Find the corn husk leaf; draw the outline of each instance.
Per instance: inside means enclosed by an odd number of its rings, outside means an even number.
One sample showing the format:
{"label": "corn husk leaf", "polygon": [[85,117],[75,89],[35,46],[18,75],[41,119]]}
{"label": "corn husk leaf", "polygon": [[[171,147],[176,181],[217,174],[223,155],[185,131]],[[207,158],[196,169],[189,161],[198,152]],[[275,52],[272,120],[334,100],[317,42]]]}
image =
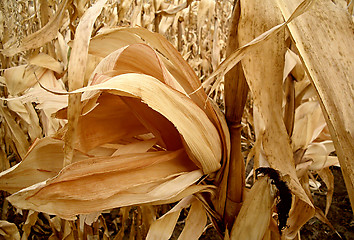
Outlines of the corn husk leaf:
{"label": "corn husk leaf", "polygon": [[181,210],[188,207],[193,199],[193,198],[194,197],[190,196],[183,199],[175,206],[169,211],[161,217],[154,222],[152,224],[150,228],[147,236],[146,239],[149,240],[161,239],[162,240],[166,239],[166,240],[170,239],[180,214]]}
{"label": "corn husk leaf", "polygon": [[9,93],[13,96],[14,96],[33,86],[33,85],[38,82],[36,78],[40,79],[44,73],[45,69],[41,67],[35,66],[20,65],[15,67],[9,68],[4,71],[5,83],[8,89]]}
{"label": "corn husk leaf", "polygon": [[204,208],[202,203],[198,200],[194,200],[191,204],[191,208],[190,209],[187,217],[185,221],[185,226],[182,231],[178,239],[180,240],[187,239],[193,240],[193,239],[197,240],[203,234],[205,227],[207,223],[207,216]]}
{"label": "corn husk leaf", "polygon": [[[77,149],[86,153],[88,158],[78,160],[74,153],[73,163],[65,167],[55,176],[21,190],[9,197],[10,203],[20,208],[31,209],[57,215],[66,219],[74,219],[76,214],[86,214],[112,208],[145,203],[158,204],[173,202],[197,192],[208,190],[209,186],[192,186],[204,173],[210,173],[219,169],[222,155],[221,141],[219,133],[204,111],[185,94],[171,87],[180,88],[178,83],[164,67],[154,51],[145,45],[137,44],[112,53],[99,64],[93,74],[91,86],[79,89],[69,94],[84,93],[79,112],[77,130],[78,136],[74,144]],[[153,59],[157,71],[144,71],[135,59],[140,49]],[[127,145],[135,143],[142,150],[129,152]],[[67,109],[57,112],[57,117],[68,118]],[[56,149],[60,159],[63,141],[59,140]],[[64,127],[55,137],[62,138],[68,128]],[[147,139],[145,143],[137,144],[136,140]],[[158,144],[157,149],[152,148],[154,142]],[[5,177],[13,171],[4,173]]]}
{"label": "corn husk leaf", "polygon": [[[197,181],[203,175],[199,169],[188,173],[183,173],[177,176],[155,181],[155,182],[146,183],[144,179],[147,175],[143,170],[140,176],[140,183],[135,183],[136,185],[115,193],[107,198],[96,198],[95,191],[105,195],[106,189],[110,192],[114,191],[116,180],[113,175],[118,175],[113,173],[109,174],[102,173],[95,176],[94,175],[85,177],[76,181],[73,179],[70,183],[77,183],[75,189],[79,188],[79,191],[86,191],[85,194],[70,191],[72,184],[66,184],[65,181],[60,182],[60,175],[47,184],[50,188],[46,191],[46,182],[43,182],[22,190],[7,198],[15,206],[22,208],[31,209],[57,215],[62,218],[67,219],[76,219],[75,214],[86,214],[97,211],[119,207],[147,203],[154,201],[167,200],[171,198],[175,201],[181,200],[172,198]],[[93,188],[93,183],[95,183],[98,176],[102,179],[101,183],[106,183],[111,182],[111,186],[104,185],[103,188]],[[80,195],[85,198],[86,193],[94,198],[90,200],[86,199],[78,200],[70,196],[71,192],[75,195]],[[173,165],[167,166],[165,174],[169,174],[168,170]],[[128,170],[124,177],[126,179],[131,174]],[[159,166],[151,167],[150,170],[155,171]],[[41,197],[42,192],[46,194],[45,198]],[[53,187],[57,189],[56,193],[52,191]],[[67,197],[61,197],[62,194]]]}
{"label": "corn husk leaf", "polygon": [[[70,58],[68,69],[68,76],[69,90],[75,90],[85,85],[84,80],[86,70],[86,66],[88,58],[88,50],[90,38],[94,23],[107,0],[99,0],[87,10],[81,19],[76,31],[72,52]],[[80,106],[81,94],[77,94],[69,95],[68,104],[68,130],[65,135],[64,157],[63,166],[71,164],[74,152],[74,146],[77,136],[77,130],[78,120],[80,113]]]}
{"label": "corn husk leaf", "polygon": [[10,223],[10,222],[4,220],[0,220],[0,236],[5,239],[21,240],[20,239],[20,234],[18,230],[16,225],[14,223]]}
{"label": "corn husk leaf", "polygon": [[31,65],[34,65],[48,69],[49,69],[56,72],[60,74],[63,73],[63,67],[60,62],[56,61],[55,59],[48,55],[43,53],[40,53],[34,57],[30,59],[28,63]]}
{"label": "corn husk leaf", "polygon": [[[120,97],[109,94],[102,94],[94,103],[96,107],[83,116],[80,116],[78,120],[77,135],[76,148],[84,152],[87,152],[103,144],[117,141],[121,139],[133,137],[137,135],[148,133],[147,129],[144,127]],[[59,117],[66,117],[65,112],[60,112],[56,115]],[[106,127],[110,125],[110,129]]]}
{"label": "corn husk leaf", "polygon": [[[211,120],[218,128],[223,139],[224,135],[221,129],[219,121],[212,106],[208,100],[207,102],[207,96],[205,92],[200,90],[201,83],[191,67],[186,62],[173,46],[173,45],[166,40],[163,36],[157,33],[154,33],[142,28],[123,28],[121,29],[114,29],[100,35],[99,35],[91,40],[90,45],[89,53],[104,57],[121,47],[130,44],[137,43],[141,43],[141,39],[142,39],[161,54],[160,56],[165,65],[168,70],[182,87],[186,93],[190,95],[190,97],[201,109],[205,109],[206,113]],[[139,41],[135,42],[137,38]],[[196,93],[195,91],[199,89]]]}
{"label": "corn husk leaf", "polygon": [[146,75],[131,73],[121,75],[114,77],[109,80],[99,84],[90,86],[77,91],[102,90],[115,90],[111,93],[124,96],[137,97],[142,99],[149,107],[163,115],[167,119],[172,122],[183,138],[192,159],[197,165],[201,166],[205,173],[210,173],[220,168],[221,152],[222,154],[220,138],[216,129],[202,110],[198,107],[186,96],[166,86],[156,79]]}
{"label": "corn husk leaf", "polygon": [[230,239],[252,239],[256,240],[258,239],[262,239],[265,233],[269,226],[270,220],[272,216],[272,208],[274,201],[274,196],[272,193],[270,181],[267,176],[257,181],[255,183],[250,191],[247,196],[236,219],[231,231],[230,235]]}
{"label": "corn husk leaf", "polygon": [[[46,138],[42,139],[39,139],[34,142],[21,162],[7,170],[0,173],[0,189],[13,193],[37,183],[56,176],[62,168],[62,163],[64,155],[62,150],[64,145],[62,141],[50,138]],[[88,158],[81,154],[77,153],[75,159],[79,160],[81,159]]]}
{"label": "corn husk leaf", "polygon": [[0,113],[3,118],[10,133],[11,133],[12,139],[15,144],[17,152],[19,155],[21,159],[23,159],[29,146],[26,135],[24,133],[20,127],[15,121],[12,117],[10,111],[2,106],[0,106]]}
{"label": "corn husk leaf", "polygon": [[[138,43],[136,44],[131,44],[127,47],[121,48],[113,52],[104,58],[98,65],[92,75],[93,77],[97,74],[108,74],[110,73],[116,75],[127,73],[140,73],[152,76],[167,84],[173,88],[181,92],[184,92],[184,90],[176,80],[167,70],[165,66],[156,52],[152,48],[147,45]],[[91,79],[90,84],[94,84],[94,79]],[[137,58],[134,56],[141,55],[141,57]]]}
{"label": "corn husk leaf", "polygon": [[[255,108],[259,111],[259,116],[255,116],[255,124],[263,123],[258,126],[263,135],[261,136],[264,153],[266,160],[272,168],[279,170],[284,175],[288,174],[291,179],[289,186],[292,193],[299,197],[298,209],[294,208],[293,215],[290,215],[290,219],[297,218],[296,225],[290,221],[288,223],[287,235],[293,236],[306,221],[312,217],[314,213],[313,205],[302,188],[300,183],[297,177],[293,160],[293,154],[289,139],[282,116],[282,88],[284,63],[286,50],[285,45],[285,38],[284,31],[279,31],[274,37],[263,43],[263,49],[258,48],[251,52],[242,60],[242,64],[247,82],[253,95]],[[241,2],[241,18],[253,19],[254,23],[248,21],[249,27],[245,26],[239,27],[240,43],[245,44],[265,30],[259,29],[260,24],[265,28],[270,28],[282,21],[281,13],[273,1],[263,1],[261,6],[257,1],[252,2],[248,1]],[[265,8],[268,9],[264,15]],[[259,15],[263,17],[255,17]]]}
{"label": "corn husk leaf", "polygon": [[319,175],[326,185],[327,189],[326,200],[325,217],[328,214],[332,200],[333,195],[334,191],[334,177],[330,169],[329,168],[325,168],[318,172]]}
{"label": "corn husk leaf", "polygon": [[[352,108],[354,99],[352,78],[354,69],[352,58],[354,51],[352,47],[354,43],[352,18],[345,9],[329,1],[315,1],[314,6],[307,14],[297,19],[288,26],[291,36],[294,40],[304,65],[315,88],[320,101],[322,110],[331,133],[341,165],[352,207],[354,209],[354,168],[353,163],[354,153],[353,138],[354,132],[352,120],[354,118]],[[286,20],[300,1],[279,0],[278,4]],[[311,24],[319,19],[321,19],[321,24]]]}

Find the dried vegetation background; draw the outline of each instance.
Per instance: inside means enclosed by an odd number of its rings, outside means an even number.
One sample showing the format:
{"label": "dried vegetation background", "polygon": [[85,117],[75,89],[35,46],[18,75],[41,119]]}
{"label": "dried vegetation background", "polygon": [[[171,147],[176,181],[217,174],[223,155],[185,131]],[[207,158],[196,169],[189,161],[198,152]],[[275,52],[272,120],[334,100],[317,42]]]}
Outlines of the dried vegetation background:
{"label": "dried vegetation background", "polygon": [[[338,237],[336,229],[343,239],[354,239],[349,197],[353,205],[353,120],[354,74],[353,1],[335,0],[302,1],[270,0],[258,1],[170,0],[113,0],[12,1],[0,1],[0,85],[1,92],[0,117],[0,178],[1,202],[0,239],[170,239],[270,239],[331,239]],[[259,167],[275,168],[291,190],[292,199],[279,199],[279,192],[267,175],[256,180],[254,170]],[[293,203],[289,214],[276,206],[280,200]],[[278,228],[280,217],[289,217],[286,229]],[[346,189],[339,168],[343,173]]]}

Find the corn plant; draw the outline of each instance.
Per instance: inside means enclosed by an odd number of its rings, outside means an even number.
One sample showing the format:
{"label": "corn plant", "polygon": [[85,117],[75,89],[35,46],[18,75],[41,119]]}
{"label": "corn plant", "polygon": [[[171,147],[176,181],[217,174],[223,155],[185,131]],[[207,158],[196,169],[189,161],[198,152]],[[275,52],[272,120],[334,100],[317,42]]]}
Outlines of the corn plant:
{"label": "corn plant", "polygon": [[[1,105],[1,159],[0,188],[6,197],[3,206],[0,235],[7,239],[28,239],[36,227],[47,228],[48,239],[197,239],[211,226],[222,239],[300,239],[300,229],[314,215],[333,228],[326,217],[332,200],[335,180],[329,166],[340,166],[353,209],[354,198],[353,149],[353,80],[353,1],[301,0],[170,1],[149,0],[41,1],[1,1]],[[325,212],[314,205],[310,188],[319,184],[315,176],[319,176],[327,187]],[[21,228],[4,219],[10,204],[25,214]],[[106,215],[113,212],[117,214],[112,222],[116,231],[109,231]],[[177,237],[174,232],[176,225],[183,228]],[[184,215],[183,224],[178,220]]]}

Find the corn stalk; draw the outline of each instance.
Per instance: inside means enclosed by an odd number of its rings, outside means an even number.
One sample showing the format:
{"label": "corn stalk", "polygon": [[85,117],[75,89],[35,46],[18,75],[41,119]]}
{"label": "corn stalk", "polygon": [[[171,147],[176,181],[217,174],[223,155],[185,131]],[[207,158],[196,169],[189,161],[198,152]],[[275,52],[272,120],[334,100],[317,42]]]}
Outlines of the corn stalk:
{"label": "corn stalk", "polygon": [[[243,73],[241,63],[239,63],[225,75],[225,113],[229,128],[231,145],[231,153],[228,174],[227,200],[225,206],[225,221],[230,228],[241,207],[244,197],[243,193],[245,184],[245,171],[244,160],[241,151],[241,136],[242,124],[241,126],[242,117],[248,94],[248,86]],[[238,36],[238,32],[240,12],[240,1],[235,1],[233,11],[231,24],[226,52],[227,56],[240,47]]]}

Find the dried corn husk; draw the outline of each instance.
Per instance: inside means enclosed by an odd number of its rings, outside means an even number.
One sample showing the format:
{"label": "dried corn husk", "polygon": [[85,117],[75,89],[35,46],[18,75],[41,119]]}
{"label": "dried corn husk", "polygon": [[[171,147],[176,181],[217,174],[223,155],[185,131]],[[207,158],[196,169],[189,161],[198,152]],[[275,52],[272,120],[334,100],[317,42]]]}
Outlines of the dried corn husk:
{"label": "dried corn husk", "polygon": [[[26,159],[15,168],[3,173],[1,179],[12,183],[12,191],[21,190],[9,197],[9,202],[18,207],[54,214],[66,219],[74,219],[76,214],[86,214],[116,207],[147,203],[152,204],[159,204],[177,201],[196,192],[210,190],[209,186],[197,186],[193,185],[202,175],[211,173],[219,169],[223,152],[221,141],[224,129],[220,129],[220,116],[215,113],[211,105],[208,111],[201,108],[197,104],[204,106],[205,93],[194,96],[195,102],[186,94],[199,86],[195,75],[191,80],[180,74],[176,76],[169,70],[188,66],[166,42],[156,35],[137,29],[140,34],[148,36],[154,41],[158,40],[157,48],[162,48],[170,60],[164,60],[149,46],[138,43],[119,49],[106,57],[98,64],[90,79],[90,86],[72,91],[70,95],[83,93],[82,102],[78,102],[79,110],[74,112],[78,120],[76,130],[77,137],[73,143],[74,149],[73,162],[62,169],[57,165],[63,157],[63,136],[72,130],[66,126],[55,135],[55,139],[47,137],[34,144]],[[21,172],[36,173],[40,158],[34,158],[40,150],[49,156],[55,153],[47,166],[42,166],[44,174],[31,178],[27,185],[21,184]],[[57,113],[57,118],[70,118],[67,107]],[[45,151],[50,142],[55,142],[50,151]],[[78,155],[77,149],[85,154]],[[143,67],[151,65],[152,69]],[[137,61],[139,53],[142,57]],[[132,151],[133,144],[136,148]]]}
{"label": "dried corn husk", "polygon": [[20,234],[18,230],[16,225],[14,223],[10,223],[10,222],[4,220],[0,220],[0,236],[5,239],[21,240],[20,239]]}
{"label": "dried corn husk", "polygon": [[274,193],[272,193],[270,181],[268,177],[264,177],[256,182],[248,194],[244,202],[232,228],[230,235],[230,239],[236,239],[234,240],[243,239],[262,239],[265,233],[269,226],[272,215],[272,207],[274,203]]}

